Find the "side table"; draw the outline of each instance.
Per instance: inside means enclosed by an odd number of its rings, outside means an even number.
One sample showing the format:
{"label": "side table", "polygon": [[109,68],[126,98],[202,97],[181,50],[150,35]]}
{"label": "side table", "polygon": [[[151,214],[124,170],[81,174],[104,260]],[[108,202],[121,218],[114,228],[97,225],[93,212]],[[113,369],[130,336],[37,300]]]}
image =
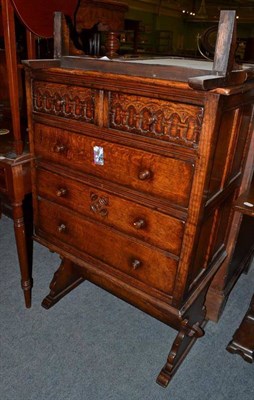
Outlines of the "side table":
{"label": "side table", "polygon": [[32,222],[32,207],[29,208],[29,213],[25,225],[24,216],[24,202],[25,198],[31,191],[31,173],[30,169],[31,155],[25,152],[19,156],[6,153],[6,154],[0,156],[0,196],[8,200],[11,205],[17,249],[21,275],[21,284],[24,292],[25,304],[27,308],[31,308],[31,296],[32,280],[31,276],[32,252],[32,239],[29,230],[31,230]]}

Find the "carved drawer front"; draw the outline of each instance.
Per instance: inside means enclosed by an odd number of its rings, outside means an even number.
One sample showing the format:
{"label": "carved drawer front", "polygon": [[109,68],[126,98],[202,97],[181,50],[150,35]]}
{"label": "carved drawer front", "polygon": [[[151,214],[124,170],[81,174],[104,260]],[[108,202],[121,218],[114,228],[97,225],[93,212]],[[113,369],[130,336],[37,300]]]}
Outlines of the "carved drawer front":
{"label": "carved drawer front", "polygon": [[184,228],[184,223],[180,220],[122,198],[89,186],[54,173],[39,169],[37,172],[37,191],[40,196],[58,203],[103,223],[152,244],[157,246],[174,254],[179,256]]}
{"label": "carved drawer front", "polygon": [[76,254],[86,260],[86,254],[115,268],[150,286],[171,295],[173,289],[177,266],[177,259],[169,256],[168,253],[123,234],[118,233],[112,229],[108,228],[103,225],[84,218],[73,212],[59,205],[41,199],[38,203],[38,224],[36,232],[50,240],[72,252],[75,256],[75,248],[84,255]]}
{"label": "carved drawer front", "polygon": [[7,191],[6,173],[6,172],[4,167],[0,167],[0,191],[5,192]]}
{"label": "carved drawer front", "polygon": [[147,136],[179,144],[190,147],[196,147],[198,143],[201,130],[203,115],[203,109],[202,107],[156,99],[151,99],[144,97],[119,93],[111,92],[109,98],[109,125],[111,128],[121,130],[140,135]]}
{"label": "carved drawer front", "polygon": [[95,89],[78,87],[59,84],[37,81],[35,81],[33,85],[33,110],[37,112],[49,114],[63,117],[83,121],[89,123],[94,124],[95,112]]}
{"label": "carved drawer front", "polygon": [[128,147],[72,133],[67,131],[36,124],[35,133],[35,154],[40,157],[68,167],[75,168],[86,173],[130,187],[140,191],[168,199],[172,202],[187,208],[191,188],[194,166],[190,163],[174,158],[158,155]]}

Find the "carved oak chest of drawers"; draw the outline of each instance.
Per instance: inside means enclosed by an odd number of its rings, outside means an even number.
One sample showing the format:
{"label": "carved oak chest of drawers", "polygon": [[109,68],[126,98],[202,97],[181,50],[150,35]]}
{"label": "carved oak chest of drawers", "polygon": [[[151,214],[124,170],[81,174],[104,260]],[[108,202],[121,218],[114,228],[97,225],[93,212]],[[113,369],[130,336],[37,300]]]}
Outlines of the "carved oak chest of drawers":
{"label": "carved oak chest of drawers", "polygon": [[[158,377],[158,383],[166,385],[198,336],[202,336],[205,319],[205,297],[212,279],[228,255],[228,241],[233,215],[231,205],[241,186],[245,158],[252,129],[254,84],[246,83],[236,87],[207,91],[190,88],[184,74],[182,79],[173,80],[133,73],[114,72],[108,63],[95,60],[85,68],[64,66],[57,60],[46,63],[29,61],[27,71],[27,86],[31,147],[34,156],[33,179],[35,239],[62,256],[62,262],[52,281],[49,295],[43,300],[43,306],[49,308],[80,283],[89,280],[177,330],[178,333],[165,365]],[[134,65],[127,64],[123,72]],[[96,62],[101,63],[97,71]]]}

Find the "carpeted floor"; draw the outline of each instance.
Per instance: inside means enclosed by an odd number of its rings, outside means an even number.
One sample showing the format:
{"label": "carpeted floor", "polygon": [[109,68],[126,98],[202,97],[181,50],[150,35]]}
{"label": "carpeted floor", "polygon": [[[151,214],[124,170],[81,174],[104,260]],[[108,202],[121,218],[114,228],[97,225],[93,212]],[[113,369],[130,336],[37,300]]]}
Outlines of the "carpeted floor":
{"label": "carpeted floor", "polygon": [[0,400],[162,400],[166,399],[179,400],[254,400],[254,364],[245,363],[240,356],[229,354],[225,349],[248,307],[254,288],[254,264],[247,276],[243,275],[238,282],[229,299],[223,315],[218,324],[208,322],[205,336],[198,340],[166,390],[155,384],[156,376],[165,362],[169,349],[176,334],[174,330],[168,327],[93,285],[85,282],[66,297],[48,312],[39,305],[48,292],[48,286],[53,274],[59,264],[58,256],[35,243],[34,256],[34,275],[33,304],[30,310],[24,308],[14,237],[11,220],[3,216],[0,223],[0,262],[1,278],[0,289],[1,299],[0,332],[1,336],[0,361]]}

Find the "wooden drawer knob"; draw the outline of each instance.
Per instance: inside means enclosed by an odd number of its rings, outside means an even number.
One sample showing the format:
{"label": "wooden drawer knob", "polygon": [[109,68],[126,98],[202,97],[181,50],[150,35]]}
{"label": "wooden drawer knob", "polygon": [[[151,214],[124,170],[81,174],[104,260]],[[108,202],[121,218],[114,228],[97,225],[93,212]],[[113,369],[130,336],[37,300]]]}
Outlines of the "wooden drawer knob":
{"label": "wooden drawer knob", "polygon": [[58,226],[58,230],[61,234],[61,232],[65,232],[66,230],[66,225],[65,224],[61,224]]}
{"label": "wooden drawer knob", "polygon": [[147,180],[151,178],[152,174],[150,170],[146,169],[147,170],[143,170],[139,172],[138,176],[139,180]]}
{"label": "wooden drawer knob", "polygon": [[65,197],[67,193],[67,189],[65,188],[61,188],[56,191],[56,195],[59,197]]}
{"label": "wooden drawer knob", "polygon": [[135,270],[141,266],[142,262],[140,260],[136,259],[134,259],[134,261],[133,259],[131,263],[133,268],[134,270],[135,268]]}
{"label": "wooden drawer knob", "polygon": [[141,219],[138,219],[133,222],[133,226],[137,229],[141,229],[145,227],[146,223],[145,220],[140,218]]}

